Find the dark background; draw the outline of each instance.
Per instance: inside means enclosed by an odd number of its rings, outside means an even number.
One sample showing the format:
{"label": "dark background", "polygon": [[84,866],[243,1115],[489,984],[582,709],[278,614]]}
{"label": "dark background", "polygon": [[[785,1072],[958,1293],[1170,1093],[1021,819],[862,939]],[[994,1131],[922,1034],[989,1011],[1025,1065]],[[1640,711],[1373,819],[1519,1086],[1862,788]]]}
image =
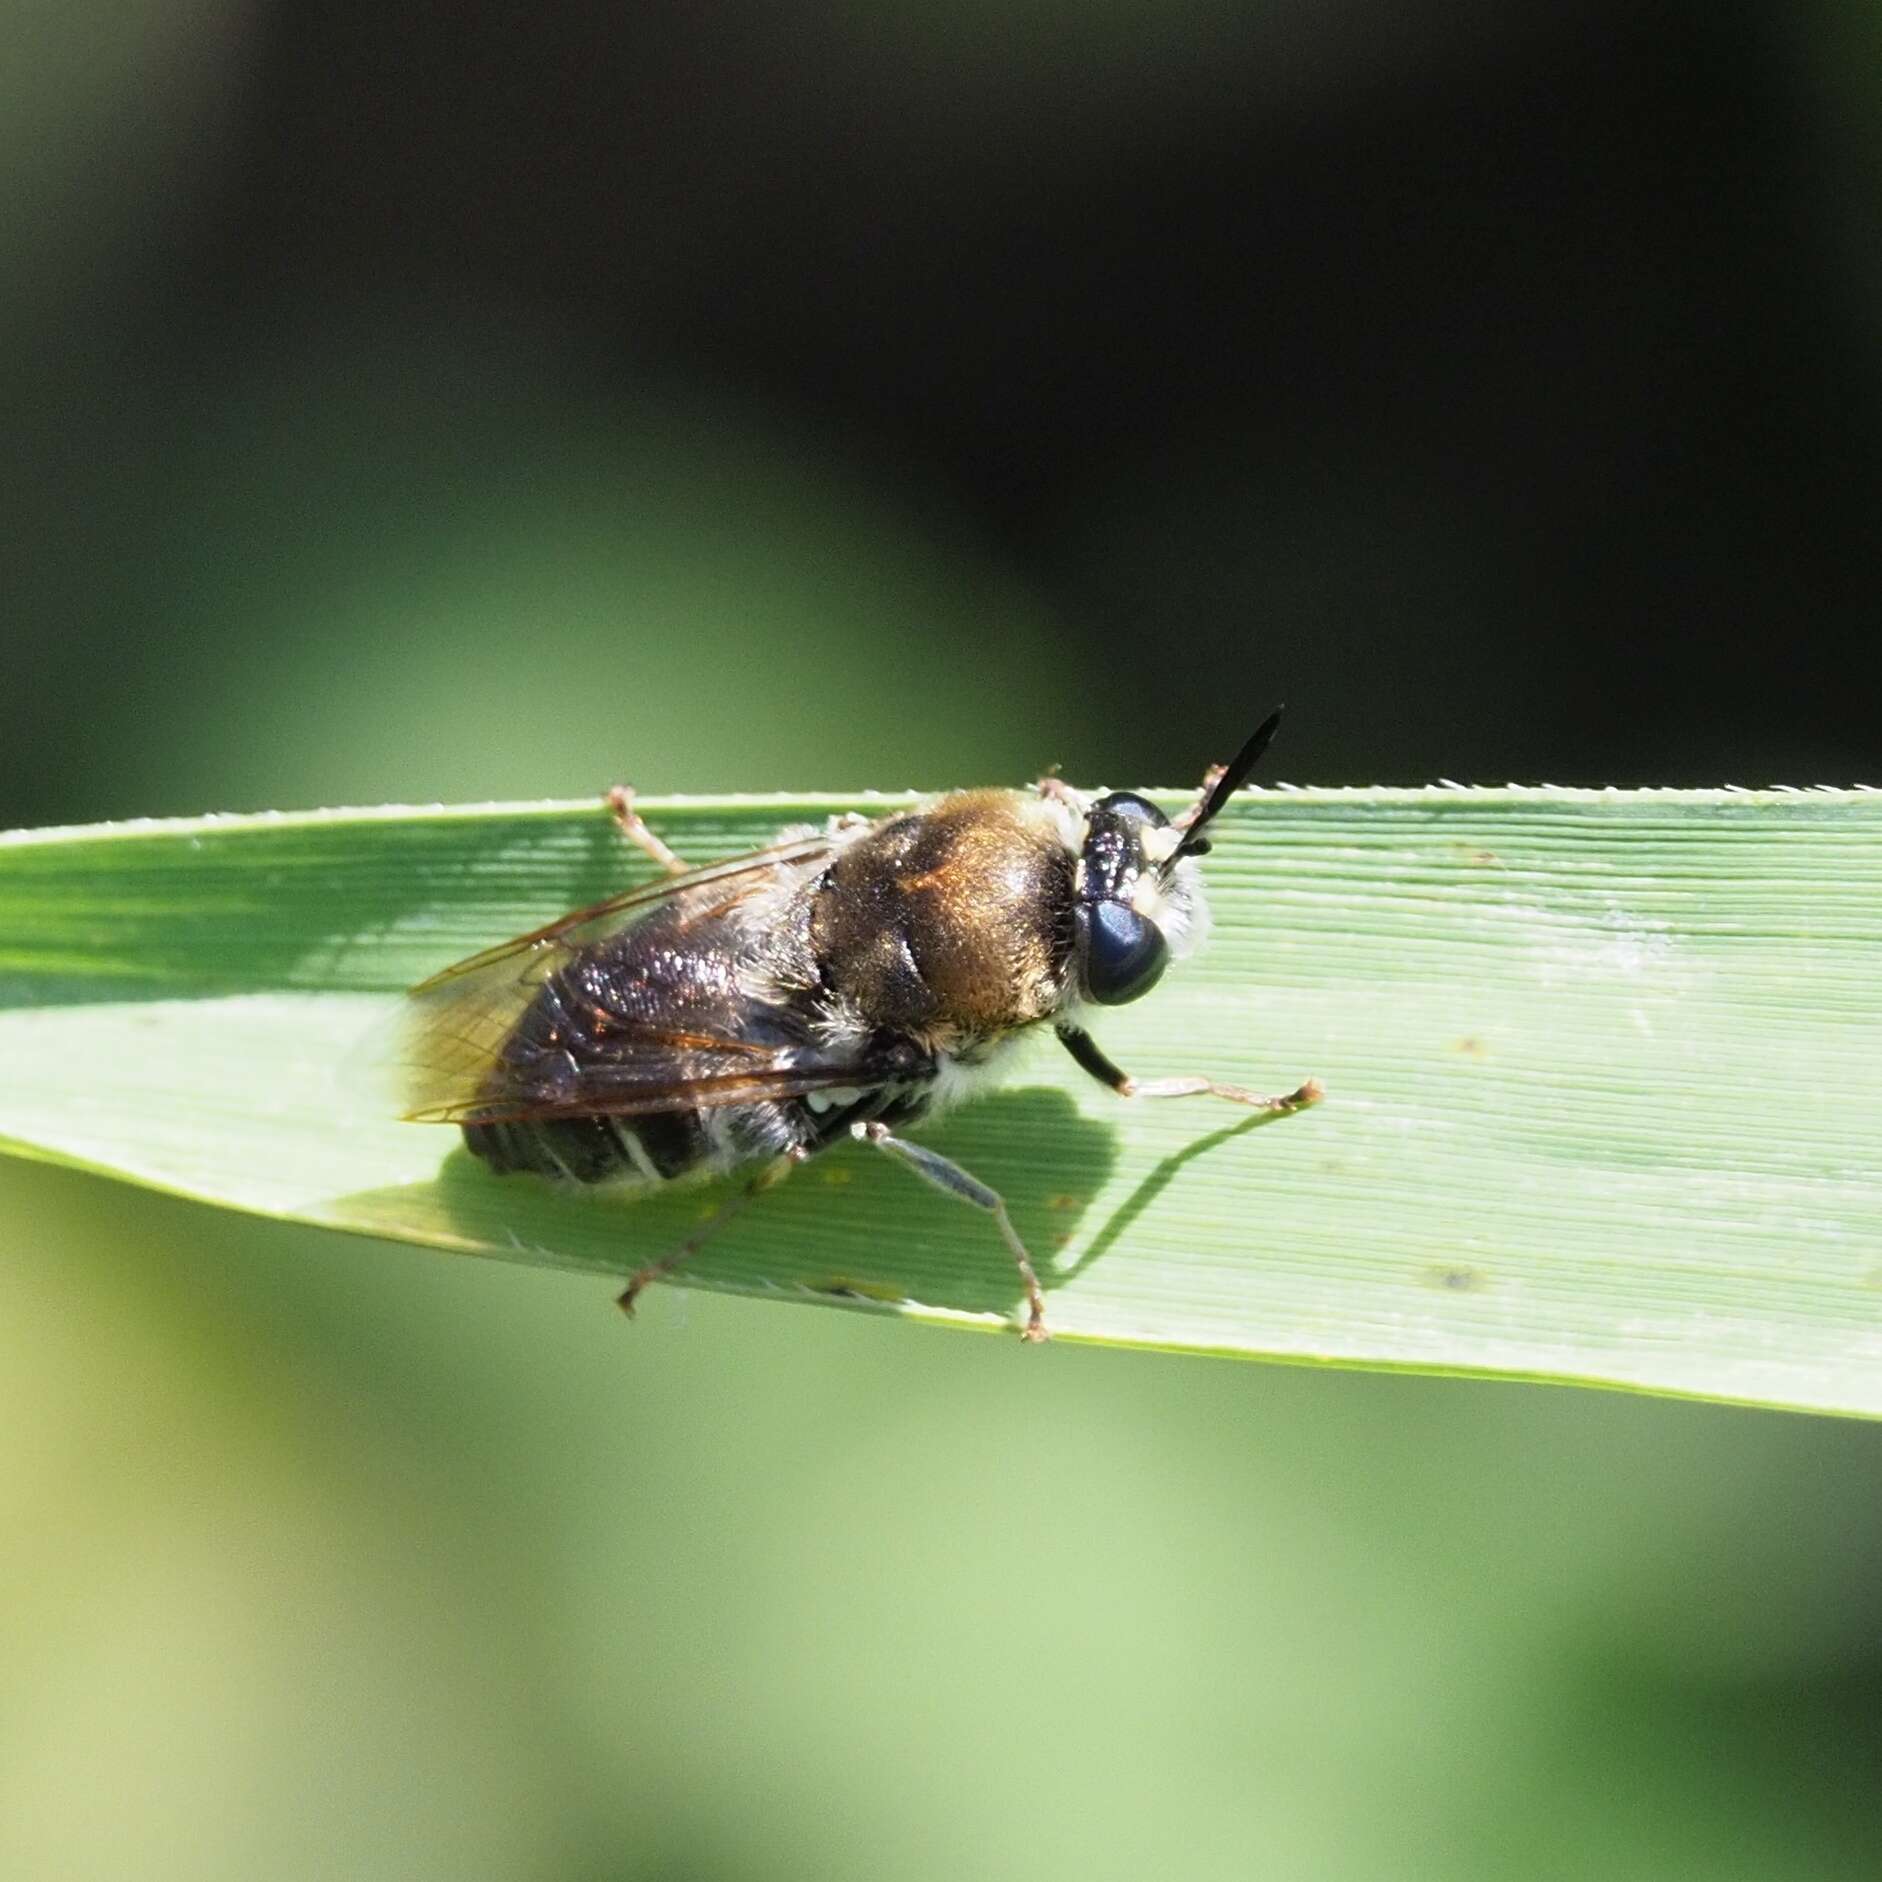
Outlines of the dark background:
{"label": "dark background", "polygon": [[[208,740],[216,714],[266,721],[271,683],[342,717],[357,587],[392,568],[420,603],[395,619],[410,654],[380,709],[408,727],[404,761],[320,780],[327,794],[439,796],[473,782],[422,733],[501,662],[521,742],[610,699],[619,758],[646,787],[896,783],[912,750],[924,783],[959,782],[935,668],[970,660],[981,688],[1031,696],[1021,773],[1056,758],[1084,776],[1184,779],[1277,697],[1293,706],[1283,768],[1301,781],[1846,782],[1872,775],[1878,651],[1871,631],[1882,413],[1873,24],[1862,7],[1476,7],[1411,20],[1375,7],[1041,4],[1018,9],[845,6],[179,9],[77,86],[66,174],[43,149],[19,194],[4,392],[8,535],[0,599],[17,653],[0,746],[0,804],[14,822],[203,808],[213,772],[165,784],[119,756],[153,709]],[[649,764],[629,737],[670,622],[629,571],[583,617],[523,582],[507,622],[451,617],[453,552],[607,473],[709,513],[720,552],[761,565],[779,481],[840,485],[838,528],[917,541],[934,601],[873,624],[865,577],[847,601],[896,679],[895,730],[817,740],[813,775],[770,776],[762,717],[816,718],[829,667],[873,654],[768,593],[762,565],[726,574],[719,618],[764,669],[683,690],[695,761]],[[302,802],[311,780],[271,774],[264,740],[216,803]],[[588,790],[593,769],[516,772],[497,762],[475,789]]]}
{"label": "dark background", "polygon": [[[1732,5],[990,0],[536,8],[146,0],[101,16],[19,13],[0,81],[0,825],[338,802],[912,784],[1187,781],[1285,697],[1278,772],[1298,782],[1876,782],[1876,530],[1882,451],[1882,35],[1868,0]],[[1873,1877],[1882,1455],[1867,1427],[1584,1394],[1063,1351],[1022,1368],[1005,1345],[712,1298],[651,1300],[632,1344],[578,1282],[297,1233],[34,1168],[0,1170],[0,1607],[0,1852],[10,1873],[629,1877],[1075,1875]]]}

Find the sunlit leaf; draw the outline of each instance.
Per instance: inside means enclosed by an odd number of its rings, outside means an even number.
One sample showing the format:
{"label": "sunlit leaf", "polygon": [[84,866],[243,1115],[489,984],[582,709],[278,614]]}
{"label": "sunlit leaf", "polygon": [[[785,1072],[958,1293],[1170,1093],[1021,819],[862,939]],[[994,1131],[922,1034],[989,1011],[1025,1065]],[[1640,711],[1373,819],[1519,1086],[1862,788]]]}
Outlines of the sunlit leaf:
{"label": "sunlit leaf", "polygon": [[[1226,815],[1208,865],[1216,922],[1210,945],[1147,999],[1094,1028],[1112,1056],[1140,1075],[1202,1071],[1277,1092],[1318,1076],[1329,1092],[1320,1108],[1261,1127],[1208,1100],[1129,1106],[1092,1084],[1046,1039],[1005,1088],[925,1135],[1003,1193],[1044,1271],[1056,1335],[1182,1350],[1561,1379],[1867,1414],[1882,1410],[1882,795],[1444,790],[1251,793]],[[446,1129],[398,1123],[369,1069],[401,989],[454,958],[611,891],[644,869],[594,805],[314,813],[22,833],[0,840],[0,1136],[13,1148],[232,1208],[516,1260],[624,1274],[663,1252],[723,1196],[707,1189],[638,1200],[489,1176]],[[786,1300],[825,1300],[993,1328],[1017,1323],[1019,1281],[989,1224],[858,1148],[841,1148],[766,1196],[687,1271],[687,1283]],[[710,799],[648,804],[650,819],[692,860],[753,846],[836,800]]]}

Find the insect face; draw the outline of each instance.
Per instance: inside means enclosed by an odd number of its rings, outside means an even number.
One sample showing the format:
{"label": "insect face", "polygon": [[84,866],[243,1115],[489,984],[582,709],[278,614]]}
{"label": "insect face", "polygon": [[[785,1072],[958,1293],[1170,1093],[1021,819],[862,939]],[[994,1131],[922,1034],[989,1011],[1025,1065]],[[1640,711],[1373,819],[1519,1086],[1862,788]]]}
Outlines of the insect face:
{"label": "insect face", "polygon": [[1172,914],[1186,920],[1191,901],[1187,883],[1164,879],[1159,864],[1174,855],[1180,837],[1157,807],[1135,793],[1114,792],[1096,800],[1089,811],[1076,888],[1074,962],[1080,993],[1098,1005],[1121,1005],[1140,998],[1154,987],[1169,964],[1170,946],[1164,923]]}
{"label": "insect face", "polygon": [[1280,712],[1266,719],[1229,764],[1211,772],[1196,805],[1174,825],[1147,799],[1130,792],[1109,793],[1090,805],[1078,876],[1074,953],[1079,991],[1096,1005],[1120,1005],[1139,999],[1156,985],[1168,964],[1173,940],[1193,939],[1192,929],[1202,905],[1191,859],[1209,853],[1206,829],[1233,795],[1247,782],[1279,726]]}

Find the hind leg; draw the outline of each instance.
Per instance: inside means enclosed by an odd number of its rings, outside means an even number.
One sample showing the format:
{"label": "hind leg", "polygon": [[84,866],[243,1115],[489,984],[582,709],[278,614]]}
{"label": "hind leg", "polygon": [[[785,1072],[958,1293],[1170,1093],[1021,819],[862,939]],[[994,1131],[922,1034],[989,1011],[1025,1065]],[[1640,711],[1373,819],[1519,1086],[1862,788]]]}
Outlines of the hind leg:
{"label": "hind leg", "polygon": [[798,1149],[777,1158],[718,1209],[704,1224],[667,1256],[634,1272],[616,1304],[632,1319],[637,1298],[646,1286],[666,1277],[695,1254],[764,1191],[783,1179],[808,1153]]}
{"label": "hind leg", "polygon": [[667,874],[684,874],[689,867],[648,826],[635,809],[635,795],[631,786],[616,785],[609,792],[605,800],[622,835],[645,853]]}

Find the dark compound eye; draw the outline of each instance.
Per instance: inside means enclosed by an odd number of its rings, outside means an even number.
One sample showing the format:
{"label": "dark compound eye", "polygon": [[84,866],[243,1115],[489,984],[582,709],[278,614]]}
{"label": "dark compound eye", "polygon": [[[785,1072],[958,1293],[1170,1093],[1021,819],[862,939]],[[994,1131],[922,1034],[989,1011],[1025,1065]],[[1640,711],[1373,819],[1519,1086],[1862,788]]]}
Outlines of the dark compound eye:
{"label": "dark compound eye", "polygon": [[1160,809],[1143,797],[1131,792],[1115,792],[1098,799],[1092,807],[1094,812],[1107,812],[1121,819],[1146,823],[1158,827],[1167,826],[1169,820]]}
{"label": "dark compound eye", "polygon": [[1158,982],[1168,962],[1168,947],[1160,928],[1122,902],[1106,900],[1081,905],[1077,917],[1085,992],[1095,1002],[1106,1005],[1124,1004],[1143,996]]}

